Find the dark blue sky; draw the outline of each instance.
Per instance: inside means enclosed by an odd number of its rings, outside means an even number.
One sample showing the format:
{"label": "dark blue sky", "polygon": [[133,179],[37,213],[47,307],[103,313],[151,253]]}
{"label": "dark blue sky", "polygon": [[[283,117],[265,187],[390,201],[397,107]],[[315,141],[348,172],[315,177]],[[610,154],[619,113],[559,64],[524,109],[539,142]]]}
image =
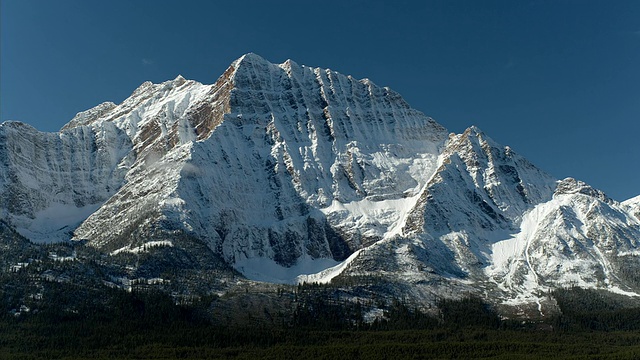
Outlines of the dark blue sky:
{"label": "dark blue sky", "polygon": [[470,125],[476,125],[495,140],[511,147],[557,178],[571,176],[587,182],[619,201],[640,194],[640,1],[510,1],[223,1],[171,1],[1,0],[0,120],[22,120],[43,131],[56,131],[77,113],[105,101],[121,102],[143,81],[163,82],[179,75],[212,84],[234,59],[252,51],[277,64],[291,58],[300,64],[329,68],[359,78],[365,77],[399,92],[414,107],[433,117],[452,132],[461,132]]}

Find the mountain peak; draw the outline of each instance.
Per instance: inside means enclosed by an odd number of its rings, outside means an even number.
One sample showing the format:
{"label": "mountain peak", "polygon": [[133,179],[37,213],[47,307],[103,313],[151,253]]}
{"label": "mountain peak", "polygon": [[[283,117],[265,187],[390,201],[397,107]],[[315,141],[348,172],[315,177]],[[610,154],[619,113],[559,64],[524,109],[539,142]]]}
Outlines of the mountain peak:
{"label": "mountain peak", "polygon": [[112,110],[117,106],[115,103],[108,101],[109,102],[104,102],[88,110],[77,113],[74,118],[62,127],[60,131],[65,130],[80,126],[87,125],[103,116],[108,113]]}
{"label": "mountain peak", "polygon": [[554,195],[567,194],[580,194],[596,198],[602,201],[607,203],[611,203],[613,201],[608,197],[602,191],[595,189],[582,181],[569,177],[562,180],[558,182],[557,188]]}
{"label": "mountain peak", "polygon": [[[508,148],[496,143],[475,125],[447,138],[447,130],[419,111],[412,109],[398,94],[367,79],[360,80],[335,71],[299,65],[291,60],[276,65],[251,52],[235,60],[213,85],[205,85],[179,76],[159,84],[145,82],[118,106],[108,101],[77,115],[59,134],[43,134],[24,124],[13,122],[0,123],[0,212],[2,219],[30,239],[43,242],[76,239],[105,252],[106,260],[123,252],[149,252],[149,258],[188,265],[190,269],[211,269],[211,264],[201,263],[202,250],[254,280],[294,282],[309,278],[328,282],[332,276],[374,275],[418,289],[415,294],[450,294],[463,283],[480,285],[476,293],[505,300],[506,293],[546,293],[545,283],[580,276],[584,259],[600,260],[614,244],[624,244],[620,251],[640,253],[637,199],[622,206],[616,203],[600,204],[593,197],[607,200],[604,194],[575,179],[557,181]],[[584,275],[584,283],[599,287],[600,274],[615,270],[603,261],[602,272]],[[580,245],[563,252],[564,244],[592,244],[605,244],[596,252],[586,253]],[[589,212],[591,202],[603,206]],[[448,282],[456,288],[443,290]]]}
{"label": "mountain peak", "polygon": [[288,59],[283,63],[278,66],[280,67],[286,71],[289,72],[293,69],[291,68],[297,68],[301,66],[291,59]]}
{"label": "mountain peak", "polygon": [[484,135],[484,132],[478,127],[474,125],[473,125],[469,127],[464,131],[464,134],[474,136],[480,136]]}
{"label": "mountain peak", "polygon": [[256,54],[252,52],[250,52],[243,55],[232,63],[232,66],[236,68],[236,69],[244,65],[253,64],[251,65],[260,64],[270,64],[272,63],[268,61],[259,55]]}
{"label": "mountain peak", "polygon": [[1,123],[0,124],[0,129],[4,128],[9,129],[17,129],[15,130],[34,132],[38,131],[38,130],[29,124],[18,121],[10,120],[8,120]]}
{"label": "mountain peak", "polygon": [[174,84],[178,86],[179,86],[183,84],[187,81],[183,76],[179,74],[173,81]]}

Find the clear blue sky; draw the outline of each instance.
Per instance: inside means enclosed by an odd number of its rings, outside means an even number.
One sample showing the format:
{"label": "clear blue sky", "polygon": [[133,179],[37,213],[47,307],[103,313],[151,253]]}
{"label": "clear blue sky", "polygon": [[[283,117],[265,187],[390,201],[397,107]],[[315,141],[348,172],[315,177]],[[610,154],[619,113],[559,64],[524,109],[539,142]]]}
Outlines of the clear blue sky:
{"label": "clear blue sky", "polygon": [[56,131],[75,115],[104,101],[122,102],[143,81],[163,82],[179,75],[212,84],[233,60],[250,51],[278,63],[290,58],[301,64],[329,68],[359,78],[368,77],[376,83],[396,90],[414,107],[433,117],[453,133],[475,124],[496,141],[509,146],[558,178],[571,176],[585,181],[619,201],[640,194],[640,1],[559,1],[346,1],[173,1],[1,0],[1,55],[0,120],[21,120],[43,131]]}

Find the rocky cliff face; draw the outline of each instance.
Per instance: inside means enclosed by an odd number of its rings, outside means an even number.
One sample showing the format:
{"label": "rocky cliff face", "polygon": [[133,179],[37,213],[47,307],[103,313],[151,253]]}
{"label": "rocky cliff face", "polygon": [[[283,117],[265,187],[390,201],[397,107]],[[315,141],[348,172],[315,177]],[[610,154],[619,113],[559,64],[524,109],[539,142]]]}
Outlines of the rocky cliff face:
{"label": "rocky cliff face", "polygon": [[235,61],[213,86],[179,78],[160,84],[144,83],[122,104],[105,103],[77,115],[58,133],[41,133],[25,124],[10,122],[0,124],[0,192],[2,219],[33,241],[87,240],[89,245],[113,255],[149,246],[191,247],[194,239],[249,278],[273,282],[322,281],[365,274],[389,277],[409,286],[417,297],[451,292],[454,283],[484,295],[491,293],[511,300],[533,301],[535,291],[574,283],[630,293],[639,287],[624,268],[622,259],[636,267],[640,234],[637,201],[620,204],[575,179],[556,180],[507,147],[500,146],[474,126],[459,135],[451,134],[430,118],[413,109],[394,91],[329,70],[301,66],[290,60],[276,65],[250,53]]}
{"label": "rocky cliff face", "polygon": [[0,125],[0,190],[0,201],[3,205],[1,211],[3,219],[8,219],[25,236],[35,241],[53,241],[68,240],[75,227],[118,191],[123,184],[129,166],[133,159],[131,151],[132,143],[117,126],[111,123],[80,127],[57,133],[42,133],[26,124],[15,122],[6,122]]}
{"label": "rocky cliff face", "polygon": [[558,181],[540,170],[508,147],[500,146],[475,127],[471,127],[462,134],[449,136],[438,161],[439,167],[408,212],[402,230],[397,236],[379,241],[359,251],[341,265],[301,279],[308,281],[329,281],[337,277],[381,277],[404,286],[390,290],[408,297],[432,301],[442,296],[458,296],[462,293],[474,294],[513,306],[533,303],[539,312],[547,311],[548,304],[543,304],[546,293],[553,288],[575,286],[604,289],[621,294],[637,297],[639,281],[634,274],[640,263],[640,223],[633,214],[633,202],[618,203],[584,183],[571,178]]}

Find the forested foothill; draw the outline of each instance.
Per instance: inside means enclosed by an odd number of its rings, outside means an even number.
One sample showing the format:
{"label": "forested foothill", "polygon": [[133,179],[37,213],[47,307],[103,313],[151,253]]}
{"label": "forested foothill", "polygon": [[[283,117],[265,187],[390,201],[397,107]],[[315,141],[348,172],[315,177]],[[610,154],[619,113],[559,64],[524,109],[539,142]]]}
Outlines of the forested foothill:
{"label": "forested foothill", "polygon": [[[280,310],[264,301],[248,300],[250,292],[227,299],[215,296],[201,297],[184,304],[176,304],[175,298],[163,292],[150,290],[127,291],[105,287],[88,288],[66,283],[53,282],[43,283],[40,294],[50,301],[38,302],[37,297],[19,307],[15,304],[17,285],[4,282],[2,293],[2,315],[0,319],[0,358],[25,359],[147,358],[151,359],[254,358],[342,358],[359,359],[438,358],[487,358],[514,357],[530,359],[545,358],[638,358],[640,354],[640,309],[610,298],[607,294],[578,288],[558,290],[552,294],[562,311],[562,315],[528,321],[502,319],[491,306],[478,298],[468,297],[456,300],[442,300],[428,313],[395,301],[385,307],[375,320],[366,317],[371,304],[364,302],[339,302],[326,287],[313,284],[279,288],[274,297],[289,299],[290,311]],[[244,304],[242,311],[225,314],[226,318],[217,319],[215,308],[236,300]]]}
{"label": "forested foothill", "polygon": [[[170,269],[157,261],[141,267],[144,271],[131,272],[126,265],[130,259],[123,258],[123,263],[103,261],[104,256],[81,244],[34,245],[0,224],[0,266],[0,359],[122,359],[285,358],[315,359],[488,358],[612,358],[629,359],[640,358],[640,307],[637,299],[602,291],[577,288],[558,289],[547,294],[547,302],[557,303],[558,312],[533,318],[503,317],[496,305],[469,294],[455,299],[442,298],[420,308],[405,298],[395,299],[373,296],[366,289],[389,286],[382,278],[370,277],[357,279],[339,278],[328,284],[275,285],[248,281],[225,268],[211,268],[206,278],[188,268]],[[157,273],[167,282],[152,281]],[[170,281],[179,275],[182,281]]]}

